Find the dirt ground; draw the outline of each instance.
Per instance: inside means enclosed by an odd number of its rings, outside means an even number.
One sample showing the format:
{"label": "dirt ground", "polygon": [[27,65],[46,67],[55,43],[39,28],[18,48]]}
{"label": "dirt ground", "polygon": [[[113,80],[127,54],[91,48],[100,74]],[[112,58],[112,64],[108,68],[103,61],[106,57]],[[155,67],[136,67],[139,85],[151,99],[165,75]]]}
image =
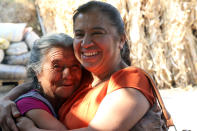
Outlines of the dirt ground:
{"label": "dirt ground", "polygon": [[[187,130],[188,131],[197,131],[197,124],[196,126],[197,118],[197,105],[195,101],[196,99],[197,101],[197,89],[184,90],[179,88],[176,89],[160,90],[160,92],[164,101],[165,104],[172,117],[177,129],[177,131]],[[12,90],[12,86],[7,86],[3,87],[0,87],[0,97],[1,97],[7,93],[11,88]],[[174,128],[170,128],[170,131],[174,131]]]}
{"label": "dirt ground", "polygon": [[197,118],[197,105],[195,101],[196,99],[197,101],[197,89],[193,89],[187,90],[188,91],[179,88],[178,89],[164,90],[160,90],[162,97],[166,106],[172,117],[178,131],[186,130],[197,131],[197,124],[196,126]]}

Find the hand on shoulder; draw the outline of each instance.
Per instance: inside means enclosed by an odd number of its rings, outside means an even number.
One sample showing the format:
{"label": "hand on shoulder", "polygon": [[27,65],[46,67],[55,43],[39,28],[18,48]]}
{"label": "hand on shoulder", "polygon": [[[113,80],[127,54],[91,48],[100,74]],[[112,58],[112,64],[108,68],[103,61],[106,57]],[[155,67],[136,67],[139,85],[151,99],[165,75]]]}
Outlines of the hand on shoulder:
{"label": "hand on shoulder", "polygon": [[16,118],[20,116],[20,113],[17,108],[15,102],[10,100],[9,98],[5,96],[5,97],[0,98],[0,126],[2,129],[3,130],[9,130],[9,129],[13,131],[17,131],[18,130],[13,119],[13,117]]}

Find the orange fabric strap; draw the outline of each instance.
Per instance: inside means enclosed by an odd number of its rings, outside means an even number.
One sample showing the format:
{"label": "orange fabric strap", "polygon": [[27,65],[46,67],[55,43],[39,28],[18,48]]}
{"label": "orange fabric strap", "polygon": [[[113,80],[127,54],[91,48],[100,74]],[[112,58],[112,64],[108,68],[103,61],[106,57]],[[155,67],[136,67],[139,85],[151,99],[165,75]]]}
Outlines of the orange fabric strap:
{"label": "orange fabric strap", "polygon": [[149,74],[147,73],[143,70],[142,70],[149,79],[152,85],[152,87],[154,94],[156,97],[163,113],[164,115],[164,117],[166,121],[166,125],[169,129],[170,126],[175,126],[172,119],[170,114],[167,110],[165,106],[159,91],[156,85],[155,84],[155,83]]}

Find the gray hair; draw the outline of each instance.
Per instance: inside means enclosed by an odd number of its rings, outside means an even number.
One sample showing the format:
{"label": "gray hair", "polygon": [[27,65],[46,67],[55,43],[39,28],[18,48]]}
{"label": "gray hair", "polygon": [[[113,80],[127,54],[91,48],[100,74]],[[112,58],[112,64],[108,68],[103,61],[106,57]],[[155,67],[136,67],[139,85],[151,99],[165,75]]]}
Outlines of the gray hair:
{"label": "gray hair", "polygon": [[53,34],[44,36],[34,42],[33,49],[32,47],[30,59],[27,68],[28,66],[28,77],[33,79],[33,83],[37,85],[38,81],[37,76],[40,72],[42,68],[42,61],[45,56],[50,49],[54,47],[58,47],[69,48],[73,49],[73,38],[67,35],[62,33],[57,33],[59,34]]}

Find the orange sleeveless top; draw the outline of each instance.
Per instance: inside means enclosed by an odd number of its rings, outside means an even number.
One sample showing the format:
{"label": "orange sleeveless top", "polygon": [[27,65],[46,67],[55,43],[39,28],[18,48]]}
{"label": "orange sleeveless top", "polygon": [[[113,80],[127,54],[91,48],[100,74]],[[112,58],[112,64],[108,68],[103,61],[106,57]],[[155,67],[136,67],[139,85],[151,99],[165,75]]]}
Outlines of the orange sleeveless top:
{"label": "orange sleeveless top", "polygon": [[91,84],[80,87],[69,100],[63,104],[59,110],[59,117],[61,122],[69,129],[75,129],[80,128],[87,127],[90,122],[94,117],[101,102],[106,95],[112,92],[121,88],[134,88],[140,91],[147,99],[151,105],[152,106],[155,100],[152,90],[151,85],[148,79],[145,75],[141,69],[134,67],[128,67],[114,73],[110,78],[109,80],[105,82],[102,86],[98,86],[93,88],[92,89]]}

